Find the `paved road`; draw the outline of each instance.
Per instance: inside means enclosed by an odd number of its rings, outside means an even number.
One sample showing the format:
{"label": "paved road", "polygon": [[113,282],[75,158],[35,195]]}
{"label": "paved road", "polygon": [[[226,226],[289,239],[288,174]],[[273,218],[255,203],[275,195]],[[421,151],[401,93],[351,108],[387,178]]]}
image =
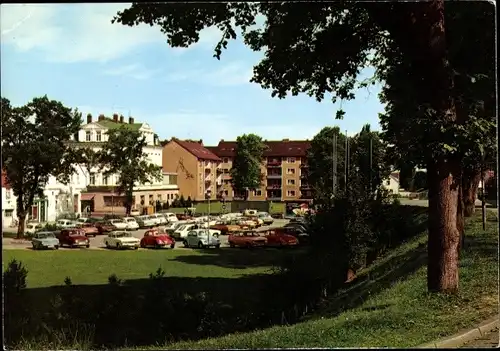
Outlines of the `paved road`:
{"label": "paved road", "polygon": [[461,347],[462,348],[495,348],[499,347],[499,330],[500,329],[496,328],[497,329],[489,333],[486,333],[482,338],[472,341]]}
{"label": "paved road", "polygon": [[[2,238],[2,243],[3,249],[32,249],[31,241],[18,241],[14,239],[8,238]],[[99,236],[89,238],[90,242],[90,249],[99,250],[105,250],[104,239],[105,235],[97,235]],[[266,226],[260,227],[263,229],[273,227],[277,227],[284,226],[289,220],[276,219],[272,226]],[[133,236],[140,239],[144,236],[145,228],[140,230],[130,232]],[[221,236],[220,238],[222,247],[228,246],[228,236]],[[184,248],[182,242],[177,242],[174,248]],[[60,248],[63,250],[76,250],[71,248]]]}

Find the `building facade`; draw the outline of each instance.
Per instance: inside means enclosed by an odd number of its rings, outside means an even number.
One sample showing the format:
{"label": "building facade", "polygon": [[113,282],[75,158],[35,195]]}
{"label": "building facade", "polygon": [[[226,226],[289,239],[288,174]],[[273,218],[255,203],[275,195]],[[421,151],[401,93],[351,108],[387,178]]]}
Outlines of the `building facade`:
{"label": "building facade", "polygon": [[[306,161],[307,151],[311,143],[307,140],[294,140],[284,139],[280,141],[265,141],[267,148],[264,154],[264,158],[261,168],[263,176],[263,181],[260,188],[250,192],[248,200],[253,201],[282,201],[286,202],[301,201],[308,201],[312,199],[312,194],[311,189],[307,181],[307,171],[308,167]],[[206,148],[221,159],[221,165],[222,183],[217,188],[217,194],[221,197],[227,200],[238,199],[244,199],[244,194],[235,193],[232,187],[230,172],[235,155],[237,143],[234,141],[227,141],[221,140],[217,146]]]}
{"label": "building facade", "polygon": [[4,171],[2,171],[1,176],[1,186],[2,222],[2,227],[6,228],[14,225],[15,220],[17,219],[16,210],[16,198],[13,193],[13,191],[8,182],[6,175]]}
{"label": "building facade", "polygon": [[204,201],[208,193],[210,199],[214,200],[217,199],[217,189],[222,185],[223,177],[220,158],[212,152],[203,146],[202,140],[197,141],[173,139],[163,146],[163,172],[177,173],[177,179],[180,193],[187,199],[189,197],[194,201]]}

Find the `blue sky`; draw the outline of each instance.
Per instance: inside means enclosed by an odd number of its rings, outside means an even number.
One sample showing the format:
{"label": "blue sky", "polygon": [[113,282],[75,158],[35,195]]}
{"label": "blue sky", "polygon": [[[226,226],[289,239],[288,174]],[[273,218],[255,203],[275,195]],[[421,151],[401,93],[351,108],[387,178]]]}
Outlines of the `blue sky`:
{"label": "blue sky", "polygon": [[370,123],[373,129],[379,129],[378,114],[384,109],[378,100],[379,85],[358,91],[355,100],[343,104],[347,116],[340,121],[334,119],[337,107],[329,101],[319,103],[306,95],[283,99],[271,98],[271,92],[254,83],[249,83],[253,66],[258,63],[262,53],[254,53],[239,40],[230,42],[220,61],[212,57],[215,44],[221,37],[216,28],[204,29],[199,43],[187,49],[171,49],[158,28],[146,26],[130,27],[109,23],[118,10],[126,8],[127,4],[32,4],[27,5],[1,5],[1,95],[11,100],[12,105],[22,105],[36,96],[48,95],[52,99],[62,101],[66,106],[78,108],[85,116],[88,112],[94,115],[118,113],[127,117],[130,113],[136,120],[150,124],[162,140],[170,137],[202,139],[206,145],[216,144],[220,139],[231,140],[244,133],[257,133],[265,139],[310,139],[326,125],[338,125],[353,135],[366,123]]}

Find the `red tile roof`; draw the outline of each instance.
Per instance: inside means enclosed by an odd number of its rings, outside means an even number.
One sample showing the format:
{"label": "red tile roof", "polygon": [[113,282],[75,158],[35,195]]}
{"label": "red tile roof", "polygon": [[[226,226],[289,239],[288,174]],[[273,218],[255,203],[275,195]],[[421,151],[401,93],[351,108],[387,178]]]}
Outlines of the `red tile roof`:
{"label": "red tile roof", "polygon": [[202,142],[187,141],[183,141],[178,139],[171,139],[179,145],[185,149],[199,159],[203,160],[207,160],[220,161],[220,158],[215,154],[203,146]]}
{"label": "red tile roof", "polygon": [[[305,157],[311,144],[309,140],[284,140],[280,141],[264,141],[268,148],[264,153],[264,157]],[[217,146],[205,147],[208,149],[219,157],[232,157],[235,155],[235,151],[237,144],[235,141],[223,141],[221,140]]]}
{"label": "red tile roof", "polygon": [[3,171],[1,173],[1,186],[2,188],[11,189],[11,187],[7,179],[6,173],[7,172]]}

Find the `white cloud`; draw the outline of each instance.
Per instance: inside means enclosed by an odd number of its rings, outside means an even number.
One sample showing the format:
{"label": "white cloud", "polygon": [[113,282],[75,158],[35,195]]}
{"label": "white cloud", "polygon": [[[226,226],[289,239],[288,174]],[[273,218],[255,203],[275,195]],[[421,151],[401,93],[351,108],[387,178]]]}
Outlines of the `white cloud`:
{"label": "white cloud", "polygon": [[[106,62],[119,58],[137,48],[147,44],[156,43],[167,46],[166,38],[160,31],[158,27],[151,27],[144,25],[130,27],[119,24],[111,24],[111,20],[118,11],[127,8],[129,4],[118,3],[114,4],[56,4],[2,5],[1,18],[1,37],[2,43],[14,46],[18,50],[22,52],[38,49],[45,55],[45,59],[58,62],[74,62],[89,61]],[[210,28],[202,31],[199,42],[196,46],[213,48],[216,43],[220,38],[218,29]],[[188,49],[173,50],[182,53]]]}
{"label": "white cloud", "polygon": [[253,66],[247,63],[241,62],[236,62],[226,63],[221,61],[220,64],[224,66],[212,71],[207,72],[202,69],[195,69],[177,72],[171,74],[166,77],[167,82],[178,82],[182,81],[189,82],[195,82],[201,84],[220,86],[234,86],[249,83],[253,73]]}
{"label": "white cloud", "polygon": [[139,80],[145,80],[151,78],[155,74],[156,74],[161,70],[151,70],[146,68],[139,64],[131,64],[127,65],[114,67],[108,69],[103,72],[105,75],[116,76],[128,77]]}

